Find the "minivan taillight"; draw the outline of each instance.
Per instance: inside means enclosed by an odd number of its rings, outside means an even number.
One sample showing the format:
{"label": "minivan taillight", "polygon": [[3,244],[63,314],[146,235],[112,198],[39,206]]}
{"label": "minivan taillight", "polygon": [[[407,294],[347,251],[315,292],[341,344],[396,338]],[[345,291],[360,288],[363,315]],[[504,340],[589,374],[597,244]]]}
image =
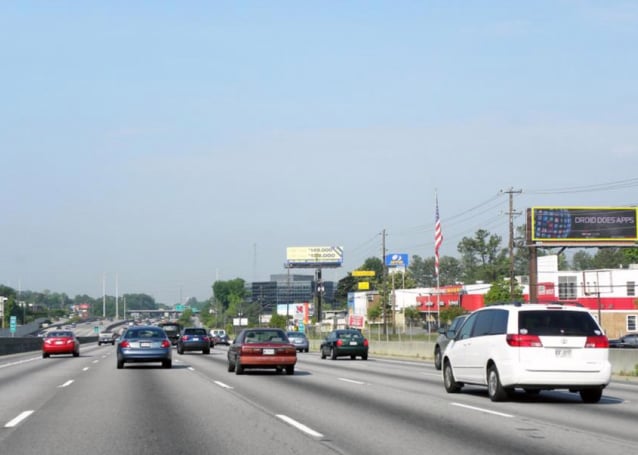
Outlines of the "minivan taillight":
{"label": "minivan taillight", "polygon": [[599,336],[591,336],[587,337],[584,348],[608,348],[609,346],[608,338],[604,334]]}
{"label": "minivan taillight", "polygon": [[540,340],[539,336],[535,335],[511,334],[506,335],[506,341],[510,346],[515,347],[541,347],[543,346]]}

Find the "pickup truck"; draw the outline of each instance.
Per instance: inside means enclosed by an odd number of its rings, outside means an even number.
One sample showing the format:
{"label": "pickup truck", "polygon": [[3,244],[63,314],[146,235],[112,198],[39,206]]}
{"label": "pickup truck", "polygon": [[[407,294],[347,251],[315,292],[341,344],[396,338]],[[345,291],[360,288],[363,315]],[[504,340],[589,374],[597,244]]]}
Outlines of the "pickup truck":
{"label": "pickup truck", "polygon": [[100,332],[98,336],[98,345],[105,344],[109,344],[113,345],[115,344],[116,334],[112,332]]}

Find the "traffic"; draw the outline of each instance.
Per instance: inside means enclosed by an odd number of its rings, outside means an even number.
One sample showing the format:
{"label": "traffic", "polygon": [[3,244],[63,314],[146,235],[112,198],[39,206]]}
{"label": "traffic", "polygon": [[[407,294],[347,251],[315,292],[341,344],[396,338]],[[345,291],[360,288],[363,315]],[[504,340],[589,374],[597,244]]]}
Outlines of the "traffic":
{"label": "traffic", "polygon": [[385,454],[399,450],[403,453],[511,454],[515,447],[517,453],[595,454],[633,451],[635,444],[634,422],[638,419],[638,382],[614,376],[596,405],[583,403],[578,395],[562,389],[531,395],[519,390],[509,394],[507,402],[492,403],[485,387],[466,385],[461,394],[448,394],[432,361],[408,361],[370,355],[366,361],[352,360],[349,355],[326,362],[316,340],[309,352],[297,351],[294,373],[281,375],[277,369],[242,369],[242,375],[229,374],[229,346],[215,345],[206,356],[200,351],[186,351],[178,355],[176,346],[170,347],[172,362],[168,370],[163,363],[126,363],[124,369],[118,369],[118,341],[114,344],[83,343],[79,357],[61,355],[43,359],[38,351],[0,357],[0,445],[4,452],[13,454],[54,453],[185,453],[192,452],[242,454],[249,453],[308,454]]}

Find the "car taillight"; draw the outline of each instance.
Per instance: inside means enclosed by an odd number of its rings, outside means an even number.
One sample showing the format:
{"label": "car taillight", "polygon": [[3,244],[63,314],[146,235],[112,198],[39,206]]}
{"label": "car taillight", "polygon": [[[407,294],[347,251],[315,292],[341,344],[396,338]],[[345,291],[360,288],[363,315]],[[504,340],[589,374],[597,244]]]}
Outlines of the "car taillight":
{"label": "car taillight", "polygon": [[538,335],[533,335],[510,334],[506,335],[506,341],[510,346],[515,347],[541,347],[543,346]]}
{"label": "car taillight", "polygon": [[189,337],[188,335],[184,335],[180,338],[184,341],[186,341],[190,338]]}
{"label": "car taillight", "polygon": [[161,347],[164,348],[170,348],[171,346],[171,344],[169,340],[163,340],[161,343]]}
{"label": "car taillight", "polygon": [[67,339],[66,342],[67,344],[71,344],[75,342],[74,341],[73,339]]}
{"label": "car taillight", "polygon": [[599,336],[591,336],[587,337],[584,348],[609,348],[609,343],[608,339],[604,334]]}
{"label": "car taillight", "polygon": [[369,343],[367,339],[364,339],[363,345],[365,346],[363,347],[368,347]]}
{"label": "car taillight", "polygon": [[121,348],[129,348],[130,346],[130,344],[128,340],[124,340],[119,344]]}
{"label": "car taillight", "polygon": [[343,344],[343,340],[339,339],[336,342],[337,347],[341,347]]}

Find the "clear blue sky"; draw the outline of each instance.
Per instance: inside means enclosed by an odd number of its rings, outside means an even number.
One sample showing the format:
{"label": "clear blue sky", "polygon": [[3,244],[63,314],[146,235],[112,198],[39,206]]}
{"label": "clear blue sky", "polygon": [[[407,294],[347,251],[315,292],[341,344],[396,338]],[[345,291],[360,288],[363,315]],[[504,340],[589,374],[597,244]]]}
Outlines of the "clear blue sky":
{"label": "clear blue sky", "polygon": [[209,298],[214,279],[264,280],[283,270],[287,246],[344,246],[344,267],[323,274],[336,281],[371,256],[381,255],[381,231],[386,228],[388,252],[432,257],[435,191],[438,195],[444,238],[441,255],[457,256],[458,241],[482,228],[507,238],[508,189],[523,190],[513,201],[517,212],[536,205],[616,206],[638,204],[638,3],[631,1],[439,1],[135,1],[25,1],[0,3],[0,283],[22,289],[102,296],[102,276],[106,276],[107,293],[114,296],[116,273],[119,293],[144,292],[167,304],[190,297]]}

